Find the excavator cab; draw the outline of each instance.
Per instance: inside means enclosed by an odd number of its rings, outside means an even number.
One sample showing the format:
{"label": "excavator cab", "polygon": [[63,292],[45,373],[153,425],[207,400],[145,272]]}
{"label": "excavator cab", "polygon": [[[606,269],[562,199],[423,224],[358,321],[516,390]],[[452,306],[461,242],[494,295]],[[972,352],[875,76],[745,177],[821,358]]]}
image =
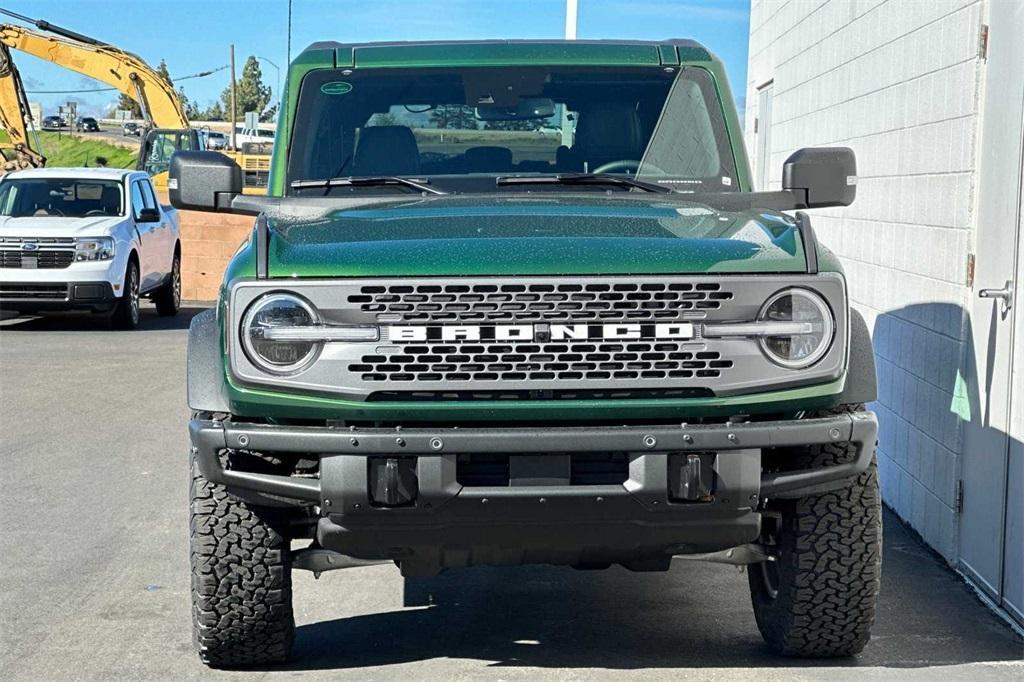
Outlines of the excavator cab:
{"label": "excavator cab", "polygon": [[177,151],[200,151],[205,150],[205,140],[198,129],[178,129],[154,128],[144,133],[137,161],[136,169],[144,171],[151,176],[154,186],[159,190],[166,190],[167,184],[167,174],[172,154]]}

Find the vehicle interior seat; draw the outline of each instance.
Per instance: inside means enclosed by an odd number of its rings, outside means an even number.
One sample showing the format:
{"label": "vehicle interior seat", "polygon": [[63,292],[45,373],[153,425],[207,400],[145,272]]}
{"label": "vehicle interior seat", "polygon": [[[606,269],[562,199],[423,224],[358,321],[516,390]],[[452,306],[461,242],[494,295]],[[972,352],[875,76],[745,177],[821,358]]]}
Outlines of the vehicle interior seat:
{"label": "vehicle interior seat", "polygon": [[622,160],[640,160],[643,152],[644,141],[640,120],[635,106],[627,103],[601,103],[578,113],[579,119],[576,127],[574,144],[567,155],[569,164],[574,171],[583,171],[585,163],[587,172],[593,172],[601,166],[610,162]]}
{"label": "vehicle interior seat", "polygon": [[121,207],[120,192],[119,188],[112,186],[104,186],[102,190],[100,201],[101,209],[107,216],[116,216],[120,214]]}
{"label": "vehicle interior seat", "polygon": [[506,172],[511,171],[513,166],[513,152],[508,148],[496,146],[479,146],[466,149],[464,153],[466,172],[473,173]]}
{"label": "vehicle interior seat", "polygon": [[353,175],[363,176],[394,175],[405,175],[418,174],[420,170],[420,159],[419,150],[412,130],[405,126],[371,126],[361,128],[353,160]]}

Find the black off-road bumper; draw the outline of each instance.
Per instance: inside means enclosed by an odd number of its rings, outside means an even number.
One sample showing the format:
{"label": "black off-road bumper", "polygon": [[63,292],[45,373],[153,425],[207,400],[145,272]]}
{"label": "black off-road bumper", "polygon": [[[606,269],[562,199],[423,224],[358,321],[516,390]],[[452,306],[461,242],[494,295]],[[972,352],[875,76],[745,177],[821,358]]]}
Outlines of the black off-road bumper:
{"label": "black off-road bumper", "polygon": [[[876,442],[877,420],[870,411],[815,419],[688,426],[360,429],[278,426],[195,420],[190,425],[193,446],[203,475],[249,501],[278,505],[317,505],[321,513],[315,534],[322,547],[363,559],[396,559],[406,574],[429,574],[453,565],[537,563],[582,564],[620,563],[635,568],[665,568],[671,555],[717,551],[757,540],[760,528],[759,498],[800,496],[839,487],[869,466]],[[852,442],[857,453],[851,461],[822,469],[763,473],[761,449],[830,442]],[[299,453],[319,461],[319,478],[275,475],[225,468],[223,454],[230,450],[270,453]],[[577,462],[593,464],[596,456],[598,469],[577,470]],[[622,481],[607,483],[615,474],[615,461],[621,467]]]}
{"label": "black off-road bumper", "polygon": [[0,309],[27,312],[53,310],[88,310],[96,312],[105,312],[111,310],[117,301],[110,283],[103,281],[36,283],[0,283]]}

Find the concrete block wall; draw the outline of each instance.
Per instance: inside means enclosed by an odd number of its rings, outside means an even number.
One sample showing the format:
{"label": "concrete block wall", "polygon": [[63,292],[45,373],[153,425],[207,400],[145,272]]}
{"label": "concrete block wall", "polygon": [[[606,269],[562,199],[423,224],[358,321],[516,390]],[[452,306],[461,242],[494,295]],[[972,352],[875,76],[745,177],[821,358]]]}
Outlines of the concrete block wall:
{"label": "concrete block wall", "polygon": [[[254,217],[227,214],[190,211],[179,211],[182,247],[182,299],[186,301],[212,302],[218,298],[219,289],[227,263],[243,242],[248,239],[254,224]],[[169,204],[168,197],[164,194],[159,198],[162,203]]]}
{"label": "concrete block wall", "polygon": [[853,207],[813,211],[813,223],[821,241],[841,257],[849,279],[852,301],[873,332],[879,380],[879,399],[873,406],[882,422],[878,456],[884,500],[948,560],[956,556],[955,493],[961,447],[961,423],[950,407],[965,336],[963,309],[967,293],[967,259],[971,247],[979,98],[979,42],[983,0],[752,0],[746,118],[747,145],[754,160],[758,89],[773,80],[773,109],[771,127],[770,186],[779,188],[783,160],[798,147],[836,145],[853,147],[858,157],[858,197]]}

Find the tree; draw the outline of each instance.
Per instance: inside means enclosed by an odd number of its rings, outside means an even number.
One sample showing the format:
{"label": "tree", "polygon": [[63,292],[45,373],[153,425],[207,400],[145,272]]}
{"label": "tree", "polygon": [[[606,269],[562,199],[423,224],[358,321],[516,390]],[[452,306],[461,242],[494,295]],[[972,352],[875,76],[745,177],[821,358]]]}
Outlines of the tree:
{"label": "tree", "polygon": [[142,114],[141,106],[134,98],[122,93],[119,97],[116,107],[119,110],[129,111],[132,118],[140,118]]}
{"label": "tree", "polygon": [[517,131],[533,131],[537,130],[542,126],[543,120],[537,119],[520,119],[518,120],[488,121],[485,126],[485,129],[490,130]]}
{"label": "tree", "polygon": [[201,112],[200,117],[201,119],[209,121],[221,121],[225,120],[225,112],[219,101],[215,101],[203,112]]}
{"label": "tree", "polygon": [[477,122],[475,117],[473,108],[463,105],[440,105],[431,112],[430,119],[438,129],[466,129],[473,130],[477,129]]}
{"label": "tree", "polygon": [[269,107],[260,115],[259,120],[262,122],[273,122],[277,115],[278,108],[278,104],[276,103]]}
{"label": "tree", "polygon": [[[262,113],[271,99],[271,88],[262,82],[262,74],[258,59],[254,56],[249,56],[242,70],[241,76],[236,85],[236,122],[243,120],[244,114],[249,111],[253,111]],[[229,85],[222,94],[221,99],[224,110],[230,118],[231,105],[231,90]]]}
{"label": "tree", "polygon": [[186,117],[191,120],[200,118],[201,112],[197,103],[189,99],[180,86],[177,90],[177,94],[185,113]]}
{"label": "tree", "polygon": [[[129,111],[132,118],[142,118],[142,109],[140,103],[134,99],[134,96],[122,93],[119,97],[117,104],[117,109]],[[161,60],[155,72],[169,84],[173,85],[165,60]]]}

